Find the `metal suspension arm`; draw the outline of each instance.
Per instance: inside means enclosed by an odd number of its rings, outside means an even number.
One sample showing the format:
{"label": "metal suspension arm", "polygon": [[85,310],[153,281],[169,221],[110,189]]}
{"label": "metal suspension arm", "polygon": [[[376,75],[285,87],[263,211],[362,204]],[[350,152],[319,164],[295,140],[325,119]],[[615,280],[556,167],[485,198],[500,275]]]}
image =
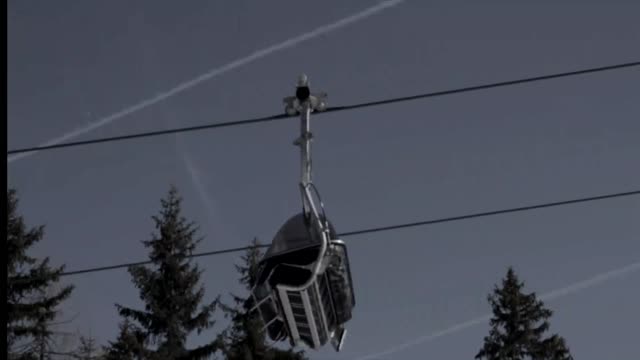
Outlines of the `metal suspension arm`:
{"label": "metal suspension arm", "polygon": [[302,104],[302,108],[300,120],[300,137],[293,143],[301,148],[301,183],[304,187],[312,182],[311,175],[312,171],[311,148],[312,134],[310,130],[310,114],[312,110],[309,100]]}
{"label": "metal suspension arm", "polygon": [[310,116],[313,111],[322,111],[326,109],[326,93],[312,94],[309,89],[309,83],[306,75],[302,75],[299,79],[295,97],[288,97],[283,100],[287,105],[286,109],[287,113],[300,113],[300,136],[295,140],[294,145],[300,146],[301,158],[301,180],[303,208],[305,215],[309,215],[314,206],[312,198],[308,194],[309,187],[312,186],[312,169],[311,142],[313,137],[310,128]]}

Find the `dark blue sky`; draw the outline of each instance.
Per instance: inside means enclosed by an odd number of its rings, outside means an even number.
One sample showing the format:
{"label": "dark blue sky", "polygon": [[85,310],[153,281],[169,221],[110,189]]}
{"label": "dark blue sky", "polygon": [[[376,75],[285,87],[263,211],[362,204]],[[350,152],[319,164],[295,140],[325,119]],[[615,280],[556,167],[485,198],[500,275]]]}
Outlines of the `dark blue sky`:
{"label": "dark blue sky", "polygon": [[[636,189],[640,182],[640,72],[637,68],[368,109],[317,116],[314,121],[314,174],[329,214],[339,232],[377,226]],[[291,94],[298,73],[307,72],[315,89],[328,92],[331,106],[640,60],[640,3],[631,0],[539,2],[406,0],[373,15],[234,68],[149,107],[117,119],[73,140],[281,113],[281,99]],[[634,197],[348,238],[358,304],[342,354],[328,349],[312,354],[313,359],[352,359],[381,352],[487,315],[486,295],[512,263],[530,290],[545,294],[619,268],[626,274],[581,284],[578,291],[551,298],[552,329],[565,336],[577,360],[626,359],[637,357],[638,289],[638,263],[640,259],[640,199]],[[54,2],[8,1],[8,148],[40,144],[81,128],[255,52],[358,13],[379,3],[375,1],[137,1],[61,1]],[[202,251],[241,246],[256,236],[268,242],[283,221],[299,210],[297,149],[290,145],[299,128],[295,119],[274,123],[44,152],[10,162],[8,181],[20,191],[21,210],[31,224],[47,224],[46,238],[34,251],[71,270],[143,259],[148,255],[141,243],[153,229],[151,218],[172,182],[182,190],[186,215],[202,225]],[[66,278],[78,286],[63,310],[76,321],[68,328],[92,333],[102,344],[115,337],[119,320],[113,304],[141,305],[127,271],[118,270]],[[380,358],[471,358],[480,347],[488,323],[482,321],[473,326],[461,327]],[[239,290],[233,266],[235,254],[201,259],[208,298]]]}

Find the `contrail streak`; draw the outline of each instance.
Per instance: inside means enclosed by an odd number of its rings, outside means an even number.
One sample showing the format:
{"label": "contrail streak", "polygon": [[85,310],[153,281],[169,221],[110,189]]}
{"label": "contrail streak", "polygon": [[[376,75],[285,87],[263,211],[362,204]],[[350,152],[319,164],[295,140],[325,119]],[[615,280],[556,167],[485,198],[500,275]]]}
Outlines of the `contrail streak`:
{"label": "contrail streak", "polygon": [[[369,17],[388,8],[398,5],[405,0],[388,0],[327,25],[322,26],[310,31],[268,47],[209,71],[201,75],[177,85],[169,90],[162,92],[155,96],[142,101],[134,105],[100,119],[84,127],[75,130],[46,142],[39,146],[46,146],[55,145],[89,132],[106,125],[114,121],[151,106],[198,85],[203,82],[274,53],[297,45],[301,43],[331,32]],[[36,153],[36,151],[17,154],[7,158],[9,164],[10,163]]]}
{"label": "contrail streak", "polygon": [[203,205],[210,222],[218,219],[217,218],[216,205],[210,200],[212,199],[211,195],[202,181],[202,175],[184,147],[180,135],[176,133],[175,139],[176,143],[176,152],[181,156],[190,179]]}
{"label": "contrail streak", "polygon": [[208,192],[204,184],[202,183],[199,171],[198,170],[188,154],[183,150],[179,150],[180,154],[181,154],[190,177],[193,184],[206,209],[208,216],[213,217],[215,216],[215,208],[212,202]]}
{"label": "contrail streak", "polygon": [[[628,265],[602,273],[590,278],[544,294],[540,296],[541,300],[549,301],[587,289],[608,281],[640,270],[640,261]],[[426,335],[424,335],[415,339],[396,346],[382,352],[370,354],[356,359],[358,360],[365,360],[376,359],[398,353],[413,346],[432,341],[444,336],[448,335],[485,323],[491,319],[491,313],[483,316],[454,325],[442,330]]]}
{"label": "contrail streak", "polygon": [[[220,227],[218,221],[218,216],[217,208],[212,200],[213,199],[202,179],[202,174],[185,148],[180,134],[175,134],[174,141],[175,139],[175,149],[182,159],[190,179],[196,191],[198,197],[202,202],[207,218],[207,223],[214,222],[216,226],[216,230],[220,231]],[[166,127],[170,128],[170,123],[167,118],[165,122]]]}
{"label": "contrail streak", "polygon": [[210,193],[202,180],[202,174],[199,170],[197,165],[192,159],[188,152],[184,147],[180,136],[176,133],[176,150],[181,156],[189,177],[204,208],[207,219],[206,223],[213,227],[218,234],[222,234],[221,238],[230,238],[224,229],[225,229],[220,219],[220,214]]}

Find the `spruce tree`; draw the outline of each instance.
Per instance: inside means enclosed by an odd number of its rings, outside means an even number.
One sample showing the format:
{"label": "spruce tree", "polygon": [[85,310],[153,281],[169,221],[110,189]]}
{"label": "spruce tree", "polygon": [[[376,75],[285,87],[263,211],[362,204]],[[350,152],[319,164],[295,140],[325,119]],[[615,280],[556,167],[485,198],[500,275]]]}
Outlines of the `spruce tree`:
{"label": "spruce tree", "polygon": [[524,283],[519,280],[511,266],[503,280],[501,288],[495,287],[493,293],[488,296],[488,300],[494,313],[490,323],[490,334],[484,338],[484,344],[475,357],[476,359],[499,360],[523,360],[527,359],[544,360],[569,360],[573,359],[565,343],[564,339],[557,335],[544,338],[544,334],[549,330],[549,319],[553,312],[546,308],[541,300],[537,299],[535,293],[523,293]]}
{"label": "spruce tree", "polygon": [[138,324],[133,329],[125,328],[125,342],[115,344],[123,347],[122,351],[135,354],[138,358],[151,359],[181,359],[185,360],[206,359],[218,350],[218,340],[214,339],[205,345],[187,350],[186,343],[188,335],[208,329],[214,325],[212,318],[219,299],[203,304],[204,288],[198,284],[202,272],[190,258],[201,238],[195,238],[198,229],[193,222],[188,222],[181,214],[181,199],[175,186],[171,186],[167,198],[161,200],[161,210],[159,216],[152,216],[157,231],[152,234],[151,240],[143,241],[144,246],[150,249],[151,267],[141,266],[134,266],[129,269],[134,284],[140,291],[140,296],[145,305],[144,311],[117,305],[119,315]]}
{"label": "spruce tree", "polygon": [[227,360],[255,360],[259,359],[270,360],[280,359],[285,360],[305,360],[306,358],[303,351],[296,352],[292,349],[284,350],[273,347],[267,343],[266,334],[262,330],[264,323],[257,312],[248,312],[254,304],[249,294],[256,282],[258,264],[262,256],[259,241],[254,238],[250,247],[241,258],[241,265],[234,265],[240,276],[239,282],[249,293],[246,297],[231,294],[234,304],[233,306],[221,304],[226,317],[230,319],[231,323],[227,331],[223,334],[224,344],[223,352]]}
{"label": "spruce tree", "polygon": [[86,337],[87,336],[80,336],[79,345],[76,351],[74,358],[81,360],[96,360],[101,358],[98,349],[98,347],[94,338],[90,336]]}
{"label": "spruce tree", "polygon": [[142,330],[134,325],[126,318],[119,326],[119,334],[116,340],[112,342],[109,342],[109,345],[103,348],[105,360],[135,360],[144,359],[145,336]]}
{"label": "spruce tree", "polygon": [[50,267],[49,258],[39,260],[28,255],[27,250],[44,237],[44,226],[28,228],[23,218],[18,212],[18,202],[17,192],[10,188],[7,192],[7,295],[6,305],[7,317],[7,359],[44,359],[49,357],[53,333],[50,324],[56,317],[59,305],[72,294],[73,286],[66,286],[59,290],[49,294],[48,289],[58,282],[64,266],[54,268]]}

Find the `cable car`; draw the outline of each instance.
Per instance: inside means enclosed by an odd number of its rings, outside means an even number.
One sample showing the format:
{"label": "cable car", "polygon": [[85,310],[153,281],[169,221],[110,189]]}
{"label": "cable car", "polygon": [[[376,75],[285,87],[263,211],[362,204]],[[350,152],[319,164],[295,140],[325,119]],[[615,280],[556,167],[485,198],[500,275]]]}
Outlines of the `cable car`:
{"label": "cable car", "polygon": [[264,323],[264,328],[271,339],[275,341],[289,340],[292,346],[304,345],[317,350],[330,341],[337,352],[341,350],[346,333],[345,325],[352,317],[355,300],[346,244],[339,239],[333,226],[327,218],[318,190],[311,181],[311,170],[309,118],[311,111],[324,111],[326,94],[313,94],[309,91],[307,77],[302,75],[299,80],[295,97],[284,98],[287,114],[301,113],[301,136],[294,144],[300,146],[302,155],[302,178],[300,185],[303,206],[301,212],[288,219],[280,228],[260,262],[256,283],[252,291],[253,310],[258,311]]}

